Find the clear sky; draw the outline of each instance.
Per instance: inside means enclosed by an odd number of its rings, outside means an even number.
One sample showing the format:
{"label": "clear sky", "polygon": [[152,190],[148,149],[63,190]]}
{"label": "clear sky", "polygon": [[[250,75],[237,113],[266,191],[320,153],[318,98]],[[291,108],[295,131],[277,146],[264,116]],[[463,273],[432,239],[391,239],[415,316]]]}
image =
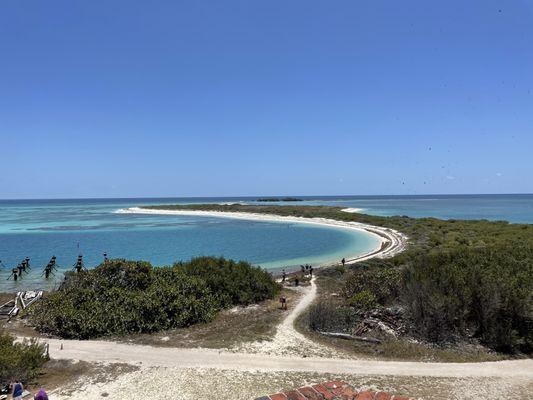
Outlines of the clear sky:
{"label": "clear sky", "polygon": [[0,4],[0,198],[280,195],[476,193],[533,193],[533,1],[501,0],[332,1],[294,0],[242,1],[4,0]]}

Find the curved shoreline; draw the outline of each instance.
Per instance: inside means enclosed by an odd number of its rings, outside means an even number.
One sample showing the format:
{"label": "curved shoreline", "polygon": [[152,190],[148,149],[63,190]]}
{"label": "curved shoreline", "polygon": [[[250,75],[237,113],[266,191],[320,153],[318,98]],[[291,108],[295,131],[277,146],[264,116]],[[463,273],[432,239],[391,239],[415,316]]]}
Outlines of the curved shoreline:
{"label": "curved shoreline", "polygon": [[[239,219],[270,222],[284,222],[310,224],[353,230],[366,233],[377,237],[379,241],[379,246],[372,250],[362,254],[352,255],[345,257],[347,263],[353,263],[362,261],[377,257],[382,258],[386,258],[391,257],[403,251],[407,242],[407,236],[395,230],[387,228],[355,222],[344,221],[322,218],[309,218],[290,216],[283,216],[272,214],[266,214],[243,212],[208,211],[198,210],[160,210],[148,209],[140,207],[132,207],[125,209],[120,209],[114,212],[124,214],[145,214],[168,215],[197,216],[227,218]],[[326,263],[321,265],[332,265],[341,264],[340,263]]]}

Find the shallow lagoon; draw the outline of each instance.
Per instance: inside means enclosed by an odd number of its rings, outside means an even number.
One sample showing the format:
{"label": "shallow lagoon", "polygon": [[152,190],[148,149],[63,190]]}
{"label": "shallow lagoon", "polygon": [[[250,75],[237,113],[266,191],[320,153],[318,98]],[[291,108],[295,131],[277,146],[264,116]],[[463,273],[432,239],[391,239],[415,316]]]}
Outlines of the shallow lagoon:
{"label": "shallow lagoon", "polygon": [[[0,257],[4,265],[1,272],[0,291],[11,291],[24,288],[49,288],[60,283],[62,272],[72,268],[78,254],[83,253],[87,267],[92,267],[103,261],[103,253],[107,252],[109,257],[147,260],[156,265],[169,265],[176,261],[189,259],[194,256],[211,255],[247,260],[254,264],[270,269],[309,263],[317,264],[337,261],[346,256],[368,252],[379,246],[378,238],[362,232],[304,224],[239,220],[226,218],[156,215],[117,214],[116,209],[151,203],[137,200],[118,201],[102,200],[72,200],[68,201],[45,201],[13,202],[0,204]],[[31,271],[16,283],[7,279],[11,268],[27,256],[31,258]],[[56,255],[60,270],[55,279],[45,282],[41,275],[44,266],[52,255]]]}

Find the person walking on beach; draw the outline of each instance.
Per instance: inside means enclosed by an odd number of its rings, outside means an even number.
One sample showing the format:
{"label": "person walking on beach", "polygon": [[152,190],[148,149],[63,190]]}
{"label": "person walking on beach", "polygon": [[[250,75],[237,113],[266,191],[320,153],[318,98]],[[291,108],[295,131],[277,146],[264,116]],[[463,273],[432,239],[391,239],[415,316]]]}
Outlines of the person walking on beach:
{"label": "person walking on beach", "polygon": [[309,274],[312,279],[313,276],[313,268],[311,264],[309,267]]}
{"label": "person walking on beach", "polygon": [[282,282],[285,282],[286,280],[286,274],[285,269],[283,269],[282,274]]}
{"label": "person walking on beach", "polygon": [[344,268],[346,261],[344,257],[341,261]]}
{"label": "person walking on beach", "polygon": [[23,388],[23,386],[21,382],[17,380],[13,383],[12,399],[15,400],[22,400]]}

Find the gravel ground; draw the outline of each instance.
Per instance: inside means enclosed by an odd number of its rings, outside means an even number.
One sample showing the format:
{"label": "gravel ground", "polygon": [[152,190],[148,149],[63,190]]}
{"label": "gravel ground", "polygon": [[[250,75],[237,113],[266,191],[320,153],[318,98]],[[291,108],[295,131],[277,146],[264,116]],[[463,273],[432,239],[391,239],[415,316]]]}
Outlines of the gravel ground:
{"label": "gravel ground", "polygon": [[399,394],[404,394],[427,400],[456,399],[514,399],[521,400],[530,399],[533,392],[533,382],[524,380],[508,380],[488,378],[464,379],[448,379],[420,377],[367,376],[344,374],[289,373],[279,372],[240,371],[209,369],[189,369],[154,367],[120,375],[110,382],[91,382],[81,379],[73,385],[78,388],[73,393],[70,387],[51,395],[50,400],[65,400],[80,399],[93,400],[105,398],[116,400],[122,400],[138,398],[188,400],[206,399],[229,400],[246,400],[283,390],[321,382],[332,379],[342,379],[359,388],[390,391]]}

